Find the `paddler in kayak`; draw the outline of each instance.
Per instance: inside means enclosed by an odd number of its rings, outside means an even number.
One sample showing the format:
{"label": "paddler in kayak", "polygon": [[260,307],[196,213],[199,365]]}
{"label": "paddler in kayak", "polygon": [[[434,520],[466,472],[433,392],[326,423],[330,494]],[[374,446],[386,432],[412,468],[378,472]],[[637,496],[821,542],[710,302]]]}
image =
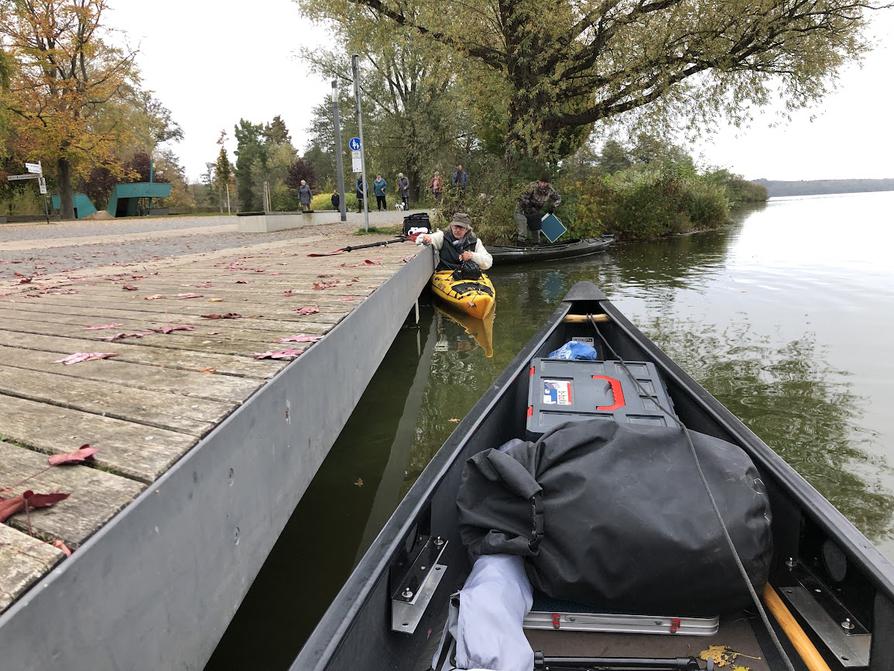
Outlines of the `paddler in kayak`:
{"label": "paddler in kayak", "polygon": [[417,244],[432,245],[439,253],[439,263],[436,270],[458,270],[468,272],[474,270],[472,264],[476,264],[478,270],[482,271],[487,270],[492,266],[492,256],[485,248],[480,239],[473,233],[471,220],[467,213],[457,212],[451,220],[447,229],[430,234],[421,235],[417,239]]}

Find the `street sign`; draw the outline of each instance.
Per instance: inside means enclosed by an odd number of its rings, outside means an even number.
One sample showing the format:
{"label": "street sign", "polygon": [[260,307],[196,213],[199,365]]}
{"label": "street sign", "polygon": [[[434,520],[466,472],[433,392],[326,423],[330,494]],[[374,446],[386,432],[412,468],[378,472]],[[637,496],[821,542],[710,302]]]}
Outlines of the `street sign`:
{"label": "street sign", "polygon": [[348,144],[350,149],[353,151],[359,151],[361,148],[361,142],[360,138],[355,136],[350,139]]}
{"label": "street sign", "polygon": [[38,185],[40,194],[47,195],[47,187],[45,178],[41,174],[38,179]]}
{"label": "street sign", "polygon": [[355,173],[362,173],[362,164],[361,159],[359,155],[355,156],[352,156],[352,171]]}
{"label": "street sign", "polygon": [[27,172],[30,173],[38,174],[38,175],[42,174],[42,167],[40,163],[30,163],[26,162],[25,167]]}
{"label": "street sign", "polygon": [[25,180],[38,179],[41,175],[30,173],[26,174],[16,175],[8,175],[7,178],[8,181],[14,181]]}

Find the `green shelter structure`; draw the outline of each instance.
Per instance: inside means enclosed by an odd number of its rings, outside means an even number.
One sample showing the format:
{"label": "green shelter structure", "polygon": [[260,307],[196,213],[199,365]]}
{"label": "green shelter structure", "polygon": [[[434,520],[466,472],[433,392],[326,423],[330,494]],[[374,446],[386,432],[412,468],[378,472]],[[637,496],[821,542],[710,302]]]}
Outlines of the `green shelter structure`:
{"label": "green shelter structure", "polygon": [[[106,208],[107,212],[114,217],[138,216],[151,213],[151,203],[153,199],[160,199],[170,196],[172,189],[171,184],[158,182],[135,182],[115,185]],[[75,217],[79,219],[87,217],[95,213],[97,209],[88,196],[80,191],[73,195],[74,201]],[[58,210],[61,206],[60,196],[55,193],[52,197],[52,207]]]}

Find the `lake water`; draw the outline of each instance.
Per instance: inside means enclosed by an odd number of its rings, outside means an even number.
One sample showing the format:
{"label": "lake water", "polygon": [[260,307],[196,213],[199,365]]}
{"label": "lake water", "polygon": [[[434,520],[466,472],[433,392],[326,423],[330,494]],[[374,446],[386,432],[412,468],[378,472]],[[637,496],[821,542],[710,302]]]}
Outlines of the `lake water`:
{"label": "lake water", "polygon": [[418,328],[403,330],[265,564],[207,668],[287,669],[326,606],[406,491],[461,418],[551,312],[574,282],[585,279],[597,283],[626,315],[853,521],[890,559],[894,558],[894,313],[894,192],[774,199],[761,209],[745,213],[727,230],[656,242],[620,245],[608,253],[580,261],[495,269],[491,274],[499,296],[491,352],[445,314],[428,307]]}

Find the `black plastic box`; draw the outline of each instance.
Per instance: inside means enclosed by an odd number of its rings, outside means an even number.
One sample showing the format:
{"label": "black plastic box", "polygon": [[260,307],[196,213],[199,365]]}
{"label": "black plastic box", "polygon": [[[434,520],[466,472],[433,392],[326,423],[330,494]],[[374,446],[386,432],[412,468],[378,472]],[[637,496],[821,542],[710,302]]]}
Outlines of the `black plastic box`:
{"label": "black plastic box", "polygon": [[[600,418],[622,422],[660,426],[676,426],[675,415],[668,415],[659,405],[673,413],[673,404],[654,364],[647,362],[626,362],[624,367],[617,361],[590,361],[535,358],[531,364],[526,427],[529,439],[535,439],[553,427],[566,422]],[[628,369],[639,384],[627,373]]]}

